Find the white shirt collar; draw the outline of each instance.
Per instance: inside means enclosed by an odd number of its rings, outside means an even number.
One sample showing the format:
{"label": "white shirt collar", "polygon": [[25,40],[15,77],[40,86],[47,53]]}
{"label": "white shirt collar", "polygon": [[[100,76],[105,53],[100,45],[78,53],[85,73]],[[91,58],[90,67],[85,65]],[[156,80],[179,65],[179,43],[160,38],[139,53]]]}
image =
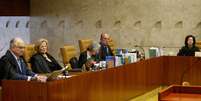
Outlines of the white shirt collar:
{"label": "white shirt collar", "polygon": [[87,52],[87,59],[91,58],[91,56],[88,50]]}
{"label": "white shirt collar", "polygon": [[17,56],[10,50],[9,50],[16,60],[18,60]]}

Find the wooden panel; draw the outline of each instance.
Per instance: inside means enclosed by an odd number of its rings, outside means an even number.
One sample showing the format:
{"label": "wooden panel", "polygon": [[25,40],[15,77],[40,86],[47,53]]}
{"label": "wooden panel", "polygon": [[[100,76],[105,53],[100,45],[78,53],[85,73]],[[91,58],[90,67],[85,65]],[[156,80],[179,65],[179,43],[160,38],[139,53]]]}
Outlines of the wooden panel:
{"label": "wooden panel", "polygon": [[[52,92],[50,95],[49,101],[67,101],[65,100],[74,101],[78,101],[82,99],[84,99],[84,101],[123,101],[128,100],[134,97],[144,93],[157,87],[161,85],[162,76],[158,76],[160,75],[162,70],[162,66],[161,62],[159,58],[155,58],[155,59],[143,61],[135,64],[129,64],[119,67],[109,69],[102,71],[88,73],[68,79],[69,80],[62,80],[49,82],[48,87],[48,92]],[[157,72],[159,73],[154,73]],[[54,95],[56,96],[51,96]]]}
{"label": "wooden panel", "polygon": [[[131,64],[127,64],[122,66],[95,72],[91,72],[83,73],[77,76],[62,80],[49,81],[49,82],[43,84],[35,82],[17,81],[3,81],[3,95],[4,101],[26,101],[28,97],[33,96],[28,101],[37,101],[35,100],[42,101],[123,101],[128,100],[160,86],[160,85],[179,84],[181,81],[182,74],[184,73],[184,80],[188,81],[192,84],[200,84],[201,77],[201,73],[200,67],[201,63],[200,58],[190,57],[170,57],[166,56],[162,57],[154,58],[146,60]],[[14,94],[17,92],[26,92],[19,94]],[[39,100],[37,99],[42,98]],[[186,71],[186,73],[183,72]]]}
{"label": "wooden panel", "polygon": [[183,86],[177,85],[173,85],[163,91],[159,92],[159,101],[201,101],[201,86]]}
{"label": "wooden panel", "polygon": [[165,57],[164,64],[164,74],[165,72],[164,79],[164,84],[170,85],[173,84],[180,84],[184,81],[187,81],[191,83],[189,84],[196,85],[201,85],[201,82],[197,82],[200,80],[201,80],[201,67],[200,69],[201,62],[201,58],[197,57],[178,57],[174,56],[176,57]]}
{"label": "wooden panel", "polygon": [[0,16],[29,16],[30,14],[30,0],[1,0],[0,3]]}
{"label": "wooden panel", "polygon": [[[137,63],[124,65],[120,67],[112,68],[105,70],[101,71],[84,73],[77,76],[62,80],[51,81],[44,84],[45,85],[30,82],[14,81],[3,81],[3,91],[4,101],[27,101],[27,98],[32,95],[31,99],[28,101],[36,101],[36,99],[39,101],[45,101],[45,97],[47,97],[47,101],[82,101],[80,100],[89,101],[121,101],[128,100],[134,97],[144,93],[157,87],[160,86],[162,78],[161,74],[162,68],[162,63],[161,58],[155,58],[150,60],[142,61]],[[38,89],[42,89],[43,94],[37,92]],[[44,100],[38,100],[39,96],[43,96]],[[26,92],[24,93],[20,93],[16,95],[15,92]],[[47,92],[44,90],[47,86]],[[30,89],[34,87],[36,89]],[[37,93],[36,95],[33,93]],[[9,99],[5,99],[9,97]]]}
{"label": "wooden panel", "polygon": [[3,94],[2,99],[4,101],[47,101],[47,88],[45,83],[34,82],[20,81],[10,80],[6,80],[8,81],[3,81],[2,84],[2,96]]}

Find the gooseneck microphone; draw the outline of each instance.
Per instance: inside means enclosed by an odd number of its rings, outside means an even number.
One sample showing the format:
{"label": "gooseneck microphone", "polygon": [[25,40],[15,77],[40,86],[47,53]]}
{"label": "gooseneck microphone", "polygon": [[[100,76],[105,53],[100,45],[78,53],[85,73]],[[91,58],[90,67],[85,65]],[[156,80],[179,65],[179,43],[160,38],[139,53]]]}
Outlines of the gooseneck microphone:
{"label": "gooseneck microphone", "polygon": [[191,63],[189,67],[188,65],[184,70],[181,75],[180,84],[182,85],[184,81],[184,77],[187,72],[191,69],[194,68],[192,67],[198,65],[199,62],[201,62],[201,57],[197,57],[195,58],[196,60]]}
{"label": "gooseneck microphone", "polygon": [[139,49],[138,51],[138,53],[140,56],[138,57],[144,60],[145,58],[145,51],[143,47],[139,45],[135,45],[134,47],[136,47],[140,49],[141,50],[142,50],[141,56],[139,53]]}

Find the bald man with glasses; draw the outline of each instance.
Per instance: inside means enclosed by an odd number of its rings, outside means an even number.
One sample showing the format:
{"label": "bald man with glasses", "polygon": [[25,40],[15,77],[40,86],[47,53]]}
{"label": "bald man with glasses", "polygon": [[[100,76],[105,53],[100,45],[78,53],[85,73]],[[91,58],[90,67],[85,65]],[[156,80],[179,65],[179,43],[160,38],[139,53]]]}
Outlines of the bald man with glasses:
{"label": "bald man with glasses", "polygon": [[46,82],[47,78],[48,77],[36,74],[30,70],[28,68],[23,57],[25,46],[25,45],[24,41],[20,38],[13,38],[10,42],[10,46],[9,50],[6,53],[0,60],[1,75],[1,79],[20,80],[28,80],[26,81],[36,80],[40,82]]}
{"label": "bald man with glasses", "polygon": [[99,53],[101,60],[105,60],[104,61],[106,60],[106,56],[114,56],[114,54],[112,52],[111,48],[108,43],[109,38],[110,38],[109,34],[105,33],[101,33],[100,43],[101,47],[100,48]]}

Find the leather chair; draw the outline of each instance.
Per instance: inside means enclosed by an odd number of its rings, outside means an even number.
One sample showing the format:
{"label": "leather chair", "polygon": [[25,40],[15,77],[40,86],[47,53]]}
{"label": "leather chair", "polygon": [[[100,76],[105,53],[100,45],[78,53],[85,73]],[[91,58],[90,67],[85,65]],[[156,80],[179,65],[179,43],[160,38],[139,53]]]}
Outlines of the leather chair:
{"label": "leather chair", "polygon": [[197,41],[196,44],[196,45],[200,50],[201,48],[201,41]]}
{"label": "leather chair", "polygon": [[30,61],[30,57],[31,59],[32,55],[36,53],[35,49],[35,45],[33,44],[29,44],[25,46],[25,48],[24,55],[23,55],[25,60],[28,65],[28,66],[31,70],[31,64],[29,63]]}
{"label": "leather chair", "polygon": [[78,40],[79,44],[80,52],[84,52],[89,46],[90,45],[94,42],[90,39],[81,39],[83,40]]}
{"label": "leather chair", "polygon": [[110,37],[108,40],[108,44],[110,47],[114,55],[115,51],[115,44],[112,38]]}
{"label": "leather chair", "polygon": [[64,66],[68,65],[70,60],[72,57],[76,57],[76,48],[74,46],[70,45],[66,45],[62,48],[60,48],[60,50],[63,62]]}

